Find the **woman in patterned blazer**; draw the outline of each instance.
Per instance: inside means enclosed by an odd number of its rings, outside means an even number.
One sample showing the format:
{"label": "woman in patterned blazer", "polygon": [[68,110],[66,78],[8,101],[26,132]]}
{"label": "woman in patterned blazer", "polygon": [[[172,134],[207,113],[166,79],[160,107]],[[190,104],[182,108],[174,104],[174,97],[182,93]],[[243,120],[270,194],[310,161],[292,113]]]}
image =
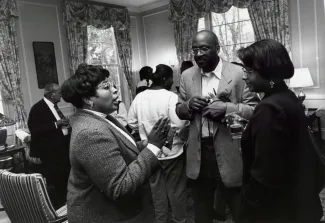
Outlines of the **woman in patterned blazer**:
{"label": "woman in patterned blazer", "polygon": [[128,132],[116,119],[109,115],[117,109],[118,103],[117,91],[109,80],[109,72],[101,67],[82,64],[78,68],[75,74],[62,84],[62,96],[64,100],[71,103],[77,108],[77,112],[71,119],[72,132],[70,146],[70,152],[71,170],[68,185],[67,205],[69,222],[90,222],[97,223],[118,222],[151,223],[155,221],[154,209],[152,199],[151,191],[148,179],[159,168],[158,156],[165,141],[170,127],[168,119],[160,119],[149,134],[149,143],[145,148],[139,149],[133,138]]}

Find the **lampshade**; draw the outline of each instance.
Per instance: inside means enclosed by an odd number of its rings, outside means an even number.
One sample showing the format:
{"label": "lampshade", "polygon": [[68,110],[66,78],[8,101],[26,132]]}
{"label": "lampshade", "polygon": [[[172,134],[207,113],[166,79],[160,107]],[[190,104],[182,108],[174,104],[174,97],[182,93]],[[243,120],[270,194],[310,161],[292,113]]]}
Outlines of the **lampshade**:
{"label": "lampshade", "polygon": [[16,122],[8,117],[0,113],[0,127],[10,126],[15,124]]}
{"label": "lampshade", "polygon": [[314,86],[314,85],[310,72],[308,68],[297,68],[299,69],[295,69],[294,75],[290,80],[289,87],[292,88],[301,88]]}

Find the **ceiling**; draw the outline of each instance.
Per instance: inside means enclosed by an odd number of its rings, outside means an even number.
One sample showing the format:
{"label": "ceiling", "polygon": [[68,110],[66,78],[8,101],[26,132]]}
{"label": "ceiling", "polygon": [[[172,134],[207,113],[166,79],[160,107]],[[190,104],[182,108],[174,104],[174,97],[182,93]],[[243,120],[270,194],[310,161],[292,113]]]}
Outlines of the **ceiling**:
{"label": "ceiling", "polygon": [[100,2],[112,4],[120,5],[128,7],[131,7],[140,8],[147,5],[158,2],[161,2],[161,0],[96,0],[94,1]]}

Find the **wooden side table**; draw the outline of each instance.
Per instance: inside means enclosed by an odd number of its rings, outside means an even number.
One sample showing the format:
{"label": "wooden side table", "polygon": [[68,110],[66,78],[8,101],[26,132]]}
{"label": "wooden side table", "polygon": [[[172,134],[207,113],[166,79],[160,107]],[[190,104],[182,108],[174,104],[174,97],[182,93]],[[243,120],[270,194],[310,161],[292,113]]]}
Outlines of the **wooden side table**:
{"label": "wooden side table", "polygon": [[0,156],[13,156],[13,155],[18,153],[22,153],[24,168],[24,172],[27,173],[28,167],[28,162],[26,158],[25,147],[23,146],[15,146],[11,148],[8,148],[8,149],[4,151],[0,151]]}

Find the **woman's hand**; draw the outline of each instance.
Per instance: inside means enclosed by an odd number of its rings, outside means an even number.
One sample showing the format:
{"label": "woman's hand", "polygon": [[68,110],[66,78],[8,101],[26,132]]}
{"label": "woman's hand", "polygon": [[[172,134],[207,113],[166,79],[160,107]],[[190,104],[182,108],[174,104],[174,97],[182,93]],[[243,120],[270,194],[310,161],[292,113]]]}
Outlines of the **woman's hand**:
{"label": "woman's hand", "polygon": [[142,141],[137,141],[136,144],[138,149],[141,151],[145,148],[146,148],[146,147],[148,144],[148,140],[140,140]]}
{"label": "woman's hand", "polygon": [[148,142],[148,143],[152,144],[156,146],[160,149],[165,145],[170,128],[169,120],[166,116],[165,118],[160,118],[156,123],[149,134],[147,134]]}

